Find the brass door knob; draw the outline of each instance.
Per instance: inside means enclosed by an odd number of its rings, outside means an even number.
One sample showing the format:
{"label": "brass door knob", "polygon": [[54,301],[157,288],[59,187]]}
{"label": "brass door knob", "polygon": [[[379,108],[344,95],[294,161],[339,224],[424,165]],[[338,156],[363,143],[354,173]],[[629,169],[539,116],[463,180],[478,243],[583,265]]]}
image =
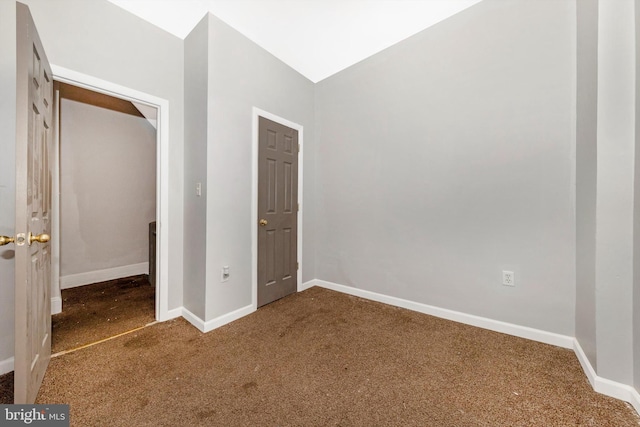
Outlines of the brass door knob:
{"label": "brass door knob", "polygon": [[45,243],[49,241],[50,239],[50,235],[43,233],[35,236],[30,233],[29,234],[29,245],[30,245],[35,241],[36,241],[40,243]]}
{"label": "brass door knob", "polygon": [[264,219],[262,219],[259,221],[259,225],[263,227],[267,225],[268,223],[268,221]]}
{"label": "brass door knob", "polygon": [[10,243],[13,243],[15,239],[12,237],[4,236],[0,236],[0,246],[2,246],[6,245]]}

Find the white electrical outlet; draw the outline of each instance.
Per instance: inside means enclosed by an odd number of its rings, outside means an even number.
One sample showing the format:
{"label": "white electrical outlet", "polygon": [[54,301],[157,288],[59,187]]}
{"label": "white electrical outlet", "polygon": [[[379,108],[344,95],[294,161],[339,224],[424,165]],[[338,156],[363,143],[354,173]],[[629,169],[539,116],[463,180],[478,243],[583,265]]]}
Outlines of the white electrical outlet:
{"label": "white electrical outlet", "polygon": [[223,268],[222,266],[221,277],[221,282],[225,282],[229,280],[230,275],[229,266],[224,266]]}
{"label": "white electrical outlet", "polygon": [[502,271],[502,284],[505,286],[515,286],[515,279],[514,272],[510,271]]}

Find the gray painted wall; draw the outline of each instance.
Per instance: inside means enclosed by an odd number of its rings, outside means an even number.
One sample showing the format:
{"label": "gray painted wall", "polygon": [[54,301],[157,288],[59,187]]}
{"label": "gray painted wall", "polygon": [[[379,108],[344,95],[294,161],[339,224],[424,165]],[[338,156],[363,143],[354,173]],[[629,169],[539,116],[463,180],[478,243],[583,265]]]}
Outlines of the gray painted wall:
{"label": "gray painted wall", "polygon": [[585,0],[577,2],[577,52],[576,137],[576,328],[575,335],[593,367],[597,366],[596,333],[595,271],[596,253],[596,190],[597,168],[597,83],[598,53],[597,49],[598,39],[598,0]]}
{"label": "gray painted wall", "polygon": [[[208,15],[201,30],[185,43],[105,1],[63,0],[27,0],[52,63],[170,100],[170,196],[172,308],[182,305],[182,280],[195,279],[193,287],[185,288],[185,305],[206,321],[249,304],[251,293],[251,106],[256,106],[305,126],[304,168],[303,281],[317,278],[460,311],[568,335],[576,334],[600,376],[627,383],[640,385],[640,286],[631,274],[638,274],[638,234],[631,239],[634,192],[638,193],[638,170],[633,170],[629,127],[636,127],[625,103],[595,100],[594,85],[604,66],[604,83],[617,95],[636,92],[615,73],[634,62],[636,28],[624,19],[633,15],[628,2],[607,8],[605,37],[624,39],[599,57],[598,71],[594,70],[594,3],[570,0],[511,2],[487,0],[322,82],[315,86],[214,17]],[[12,147],[15,131],[15,5],[9,0],[0,2],[0,89],[1,145],[7,155],[0,171],[0,233],[13,232]],[[13,264],[0,249],[0,361],[13,355]],[[623,142],[622,175],[614,168],[618,133],[600,154],[602,118],[623,119]],[[623,286],[600,255],[609,242],[622,244],[621,256],[605,255],[623,262]],[[605,238],[594,240],[594,202],[603,214]],[[598,115],[598,160],[594,162],[593,121],[595,103],[608,112]],[[500,270],[515,270],[516,288],[501,287]],[[189,172],[184,167],[203,154],[202,133],[206,132],[206,163]],[[207,83],[207,116],[197,116],[204,101],[197,85]],[[231,281],[219,283],[219,273],[221,265],[231,266]],[[183,127],[183,95],[194,120]],[[183,252],[202,256],[189,261],[190,272],[183,272]],[[202,179],[203,197],[193,200],[194,183]],[[196,236],[202,241],[203,225],[206,229],[206,248],[191,246]],[[577,191],[573,193],[572,153],[575,148]],[[625,217],[620,222],[614,208],[622,206]],[[605,155],[603,171],[592,168]],[[580,104],[575,112],[573,89]],[[183,137],[190,141],[184,154]],[[206,63],[199,57],[206,48]],[[183,49],[191,49],[186,62]]]}
{"label": "gray painted wall", "polygon": [[[441,23],[317,84],[316,123],[318,140],[316,165],[317,211],[317,278],[423,303],[562,334],[573,335],[575,318],[575,235],[572,152],[574,147],[575,1],[520,1],[486,0]],[[516,287],[501,286],[501,270],[514,270]]]}
{"label": "gray painted wall", "polygon": [[[16,96],[16,3],[11,1],[0,1],[0,94],[0,160],[0,235],[13,236],[15,229],[15,168]],[[0,362],[13,357],[14,351],[14,270],[13,249],[12,245],[0,247]]]}
{"label": "gray painted wall", "polygon": [[576,337],[599,376],[638,388],[640,367],[640,320],[637,313],[640,308],[639,284],[640,264],[640,185],[639,154],[637,148],[639,115],[638,54],[638,2],[634,0],[612,2],[592,0],[577,2],[577,153],[576,226],[577,232]]}
{"label": "gray painted wall", "polygon": [[[314,229],[312,216],[314,196],[313,192],[314,160],[313,156],[314,130],[314,84],[214,16],[209,14],[209,117],[207,161],[207,260],[206,321],[251,304],[252,287],[251,232],[256,225],[251,223],[251,184],[252,110],[254,106],[304,126],[304,198],[303,202],[304,218],[300,228],[303,232],[303,281],[314,279]],[[226,282],[220,282],[221,267],[230,266],[231,278]]]}
{"label": "gray painted wall", "polygon": [[144,118],[69,100],[63,98],[61,105],[60,147],[61,213],[60,217],[61,245],[60,250],[61,268],[60,275],[64,276],[149,262],[148,224],[156,219],[156,129]]}
{"label": "gray painted wall", "polygon": [[601,1],[599,5],[598,38],[597,184],[596,223],[596,287],[597,373],[602,377],[627,384],[633,384],[633,336],[632,332],[633,247],[633,237],[635,117],[635,23],[634,0],[622,0],[614,2]]}
{"label": "gray painted wall", "polygon": [[[185,138],[184,221],[184,238],[186,243],[184,247],[184,294],[183,301],[186,308],[201,319],[205,319],[206,238],[205,240],[207,197],[207,157],[208,81],[208,17],[204,17],[185,40],[184,66],[185,70]],[[196,185],[201,182],[201,197],[196,196]]]}
{"label": "gray painted wall", "polygon": [[169,280],[170,286],[169,309],[180,307],[182,303],[183,257],[183,180],[184,176],[183,159],[183,41],[104,0],[25,0],[31,11],[51,63],[60,66],[168,100],[170,113],[169,131],[170,135],[169,158],[169,223],[170,229],[169,242]]}

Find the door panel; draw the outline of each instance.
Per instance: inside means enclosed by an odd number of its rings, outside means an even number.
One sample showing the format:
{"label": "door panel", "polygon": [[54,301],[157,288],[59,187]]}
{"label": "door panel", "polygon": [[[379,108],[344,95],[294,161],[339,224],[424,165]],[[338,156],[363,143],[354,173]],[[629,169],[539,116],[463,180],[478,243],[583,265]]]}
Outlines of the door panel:
{"label": "door panel", "polygon": [[17,3],[17,84],[16,174],[15,309],[15,403],[34,403],[50,358],[51,342],[50,288],[51,274],[51,253],[48,235],[51,229],[50,207],[51,195],[50,147],[52,142],[52,115],[53,83],[50,67],[27,6]]}
{"label": "door panel", "polygon": [[295,292],[297,288],[297,218],[298,132],[279,123],[259,117],[258,199],[258,216],[260,221],[258,226],[258,306],[264,305]]}

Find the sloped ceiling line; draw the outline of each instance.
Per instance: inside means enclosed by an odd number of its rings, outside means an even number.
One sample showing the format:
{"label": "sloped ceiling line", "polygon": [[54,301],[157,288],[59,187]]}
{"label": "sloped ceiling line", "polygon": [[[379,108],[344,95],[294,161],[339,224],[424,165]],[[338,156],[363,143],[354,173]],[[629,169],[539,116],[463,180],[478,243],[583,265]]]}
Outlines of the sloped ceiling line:
{"label": "sloped ceiling line", "polygon": [[471,6],[482,0],[188,0],[108,0],[113,3],[151,23],[179,37],[184,39],[206,13],[210,12],[312,81],[318,82]]}

